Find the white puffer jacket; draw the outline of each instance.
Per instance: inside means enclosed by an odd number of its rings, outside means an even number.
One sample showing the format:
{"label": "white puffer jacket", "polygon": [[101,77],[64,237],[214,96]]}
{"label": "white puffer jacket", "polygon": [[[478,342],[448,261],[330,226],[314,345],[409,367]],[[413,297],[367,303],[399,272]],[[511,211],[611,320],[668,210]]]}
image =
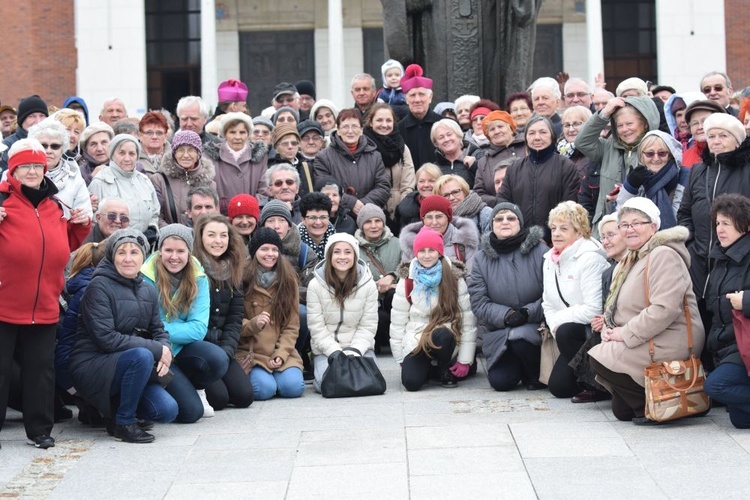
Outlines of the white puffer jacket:
{"label": "white puffer jacket", "polygon": [[[606,257],[606,253],[600,243],[593,239],[580,238],[561,253],[559,264],[555,264],[552,260],[553,249],[544,254],[542,305],[547,325],[554,334],[560,325],[567,323],[589,324],[595,315],[602,313],[602,275],[610,266]],[[570,306],[565,305],[560,295],[561,294]],[[555,280],[557,274],[560,294]]]}
{"label": "white puffer jacket", "polygon": [[[413,290],[411,296],[411,305],[405,295],[405,279],[400,279],[395,292],[391,313],[390,344],[393,356],[396,362],[401,363],[405,357],[417,347],[424,329],[429,322],[431,310],[438,305],[438,294],[433,294],[429,299],[421,292]],[[465,281],[466,267],[460,262],[451,263],[449,259],[443,259],[448,267],[443,269],[443,273],[451,272],[458,280],[458,300],[462,315],[462,329],[459,342],[453,354],[459,363],[470,364],[474,362],[476,346],[476,320],[472,311],[467,286]],[[413,268],[416,258],[409,263],[402,263],[399,267],[400,278],[413,278]],[[449,324],[443,326],[450,328]]]}
{"label": "white puffer jacket", "polygon": [[335,299],[333,291],[326,281],[324,271],[325,261],[318,263],[314,270],[314,276],[307,287],[307,322],[311,335],[312,354],[329,356],[333,353],[348,347],[356,348],[362,355],[368,350],[373,350],[378,321],[378,290],[367,265],[360,259],[357,263],[358,281],[354,292],[347,297],[342,308]]}

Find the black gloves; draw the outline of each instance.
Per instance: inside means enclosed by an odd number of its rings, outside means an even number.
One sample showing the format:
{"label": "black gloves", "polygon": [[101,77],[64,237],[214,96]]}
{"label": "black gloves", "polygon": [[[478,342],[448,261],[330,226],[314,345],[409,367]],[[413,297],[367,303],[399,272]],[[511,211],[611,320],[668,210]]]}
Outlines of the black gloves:
{"label": "black gloves", "polygon": [[527,323],[529,315],[527,308],[521,308],[517,310],[515,309],[509,309],[504,318],[504,322],[507,327],[517,327]]}
{"label": "black gloves", "polygon": [[631,186],[637,191],[652,174],[645,166],[640,165],[635,168],[631,170],[627,177],[627,183]]}

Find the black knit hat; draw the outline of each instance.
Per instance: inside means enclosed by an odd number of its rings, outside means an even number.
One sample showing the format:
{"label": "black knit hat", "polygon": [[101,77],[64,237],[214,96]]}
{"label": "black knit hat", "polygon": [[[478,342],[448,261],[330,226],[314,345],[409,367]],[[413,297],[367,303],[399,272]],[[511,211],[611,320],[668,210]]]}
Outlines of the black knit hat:
{"label": "black knit hat", "polygon": [[280,253],[282,249],[282,242],[277,232],[273,229],[261,227],[252,234],[249,246],[249,253],[251,258],[253,258],[259,248],[265,244],[272,244],[277,246]]}
{"label": "black knit hat", "polygon": [[316,97],[316,92],[314,83],[308,80],[301,80],[296,82],[295,86],[297,90],[300,95],[308,95],[314,99],[315,101]]}
{"label": "black knit hat", "polygon": [[38,112],[44,114],[45,116],[49,116],[47,105],[38,95],[33,95],[21,99],[19,103],[17,121],[18,125],[22,127],[24,121],[30,114]]}

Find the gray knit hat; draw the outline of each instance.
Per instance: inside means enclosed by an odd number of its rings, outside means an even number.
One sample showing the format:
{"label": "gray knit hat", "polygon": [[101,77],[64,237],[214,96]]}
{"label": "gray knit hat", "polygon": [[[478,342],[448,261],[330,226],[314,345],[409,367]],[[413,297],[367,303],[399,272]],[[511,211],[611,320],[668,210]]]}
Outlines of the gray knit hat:
{"label": "gray knit hat", "polygon": [[262,208],[259,222],[259,226],[263,227],[265,223],[270,217],[277,216],[282,217],[287,220],[290,226],[294,226],[291,211],[285,202],[273,199],[266,203],[266,205]]}
{"label": "gray knit hat", "polygon": [[125,243],[133,243],[141,248],[144,258],[148,255],[149,249],[149,244],[147,239],[141,231],[133,228],[123,228],[116,231],[107,238],[105,252],[106,258],[113,262],[114,262],[114,256],[118,248]]}
{"label": "gray knit hat", "polygon": [[364,223],[369,220],[373,218],[380,218],[385,225],[386,221],[386,217],[384,212],[381,208],[376,205],[371,203],[366,203],[360,210],[356,220],[358,228],[362,230]]}
{"label": "gray knit hat", "polygon": [[282,106],[276,110],[272,117],[272,121],[275,125],[278,118],[281,113],[285,112],[289,112],[293,115],[295,119],[295,123],[299,123],[300,121],[299,113],[293,108],[288,106]]}
{"label": "gray knit hat", "polygon": [[261,115],[260,115],[258,116],[257,116],[252,119],[252,123],[254,126],[257,125],[262,125],[266,126],[269,130],[273,131],[274,126],[272,121],[268,118],[265,117]]}
{"label": "gray knit hat", "polygon": [[129,141],[135,143],[136,147],[137,156],[139,157],[141,153],[141,147],[139,142],[136,137],[129,134],[118,134],[113,137],[109,145],[109,156],[111,159],[113,155],[118,146],[125,142]]}
{"label": "gray knit hat", "polygon": [[194,237],[192,229],[182,224],[173,223],[160,229],[159,232],[158,248],[161,249],[164,241],[170,237],[175,237],[183,240],[187,245],[190,251],[192,252],[194,241]]}
{"label": "gray knit hat", "polygon": [[520,208],[515,204],[507,202],[503,202],[497,204],[493,209],[491,215],[492,220],[501,210],[507,210],[512,212],[518,217],[521,229],[524,227],[524,221],[522,213]]}

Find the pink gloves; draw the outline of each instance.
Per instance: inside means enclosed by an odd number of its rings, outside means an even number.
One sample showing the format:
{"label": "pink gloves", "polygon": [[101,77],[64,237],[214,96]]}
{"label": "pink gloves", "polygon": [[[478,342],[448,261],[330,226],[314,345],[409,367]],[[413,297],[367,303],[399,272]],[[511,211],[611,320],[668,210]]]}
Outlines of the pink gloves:
{"label": "pink gloves", "polygon": [[450,372],[456,377],[460,379],[464,378],[469,374],[470,365],[457,362],[449,368]]}

